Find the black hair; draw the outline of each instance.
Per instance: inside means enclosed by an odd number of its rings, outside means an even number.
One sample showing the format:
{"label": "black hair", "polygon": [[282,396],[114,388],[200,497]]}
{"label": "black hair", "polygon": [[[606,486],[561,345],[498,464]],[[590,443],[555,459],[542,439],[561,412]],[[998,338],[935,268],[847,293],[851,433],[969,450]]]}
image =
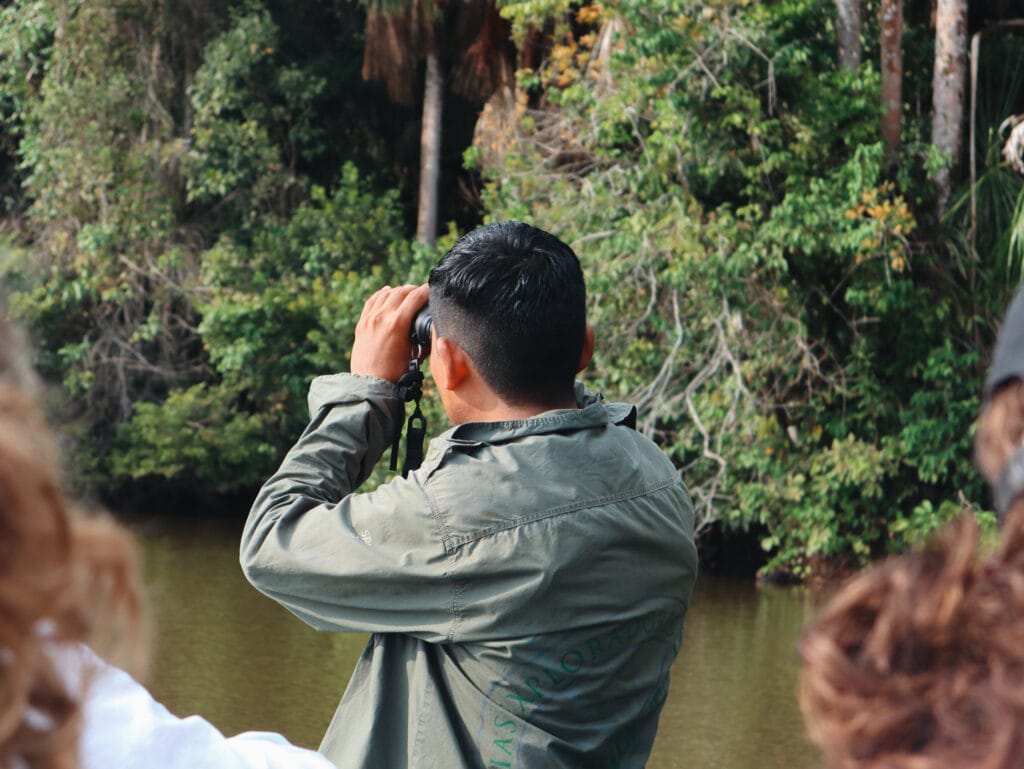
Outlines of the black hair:
{"label": "black hair", "polygon": [[436,265],[429,277],[431,311],[438,334],[452,340],[467,354],[485,382],[508,403],[559,406],[572,399],[573,385],[585,339],[585,284],[579,260],[570,247],[550,233],[520,222],[511,221],[481,226],[461,238]]}

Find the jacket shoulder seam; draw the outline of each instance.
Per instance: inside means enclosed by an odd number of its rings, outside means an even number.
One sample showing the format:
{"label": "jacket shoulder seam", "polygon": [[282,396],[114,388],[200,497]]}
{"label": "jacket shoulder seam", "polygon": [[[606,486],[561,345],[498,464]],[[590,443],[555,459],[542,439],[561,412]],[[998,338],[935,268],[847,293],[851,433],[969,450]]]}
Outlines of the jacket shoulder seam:
{"label": "jacket shoulder seam", "polygon": [[676,474],[661,481],[630,489],[614,494],[581,500],[517,517],[472,533],[460,536],[446,536],[444,543],[448,553],[453,554],[466,545],[489,537],[500,532],[517,528],[523,525],[585,509],[603,506],[654,493],[678,484],[680,480]]}

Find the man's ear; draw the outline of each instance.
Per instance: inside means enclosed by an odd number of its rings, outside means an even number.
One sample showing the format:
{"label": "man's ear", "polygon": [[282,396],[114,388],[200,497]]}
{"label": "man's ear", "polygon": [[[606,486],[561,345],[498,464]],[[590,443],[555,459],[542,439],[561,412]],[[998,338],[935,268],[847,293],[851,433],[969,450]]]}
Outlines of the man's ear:
{"label": "man's ear", "polygon": [[577,370],[578,373],[584,370],[591,360],[593,354],[595,339],[593,328],[588,324],[585,330],[585,336],[583,345]]}
{"label": "man's ear", "polygon": [[431,372],[437,386],[442,389],[451,391],[457,389],[466,378],[469,373],[468,360],[463,350],[448,338],[440,336],[435,336],[432,345],[430,360]]}

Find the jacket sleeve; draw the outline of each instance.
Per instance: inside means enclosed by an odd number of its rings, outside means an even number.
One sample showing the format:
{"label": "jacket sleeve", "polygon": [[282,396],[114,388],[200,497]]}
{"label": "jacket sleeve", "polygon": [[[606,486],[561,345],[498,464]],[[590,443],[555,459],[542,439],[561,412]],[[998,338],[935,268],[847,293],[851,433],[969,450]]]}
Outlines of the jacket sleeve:
{"label": "jacket sleeve", "polygon": [[353,493],[367,477],[399,428],[402,410],[391,383],[373,378],[342,374],[315,379],[310,392],[311,422],[276,472],[262,487],[246,521],[239,554],[244,574],[254,586],[317,629],[368,632],[401,632],[433,641],[449,640],[457,620],[456,594],[441,530],[416,474],[407,479],[397,478],[368,494]]}

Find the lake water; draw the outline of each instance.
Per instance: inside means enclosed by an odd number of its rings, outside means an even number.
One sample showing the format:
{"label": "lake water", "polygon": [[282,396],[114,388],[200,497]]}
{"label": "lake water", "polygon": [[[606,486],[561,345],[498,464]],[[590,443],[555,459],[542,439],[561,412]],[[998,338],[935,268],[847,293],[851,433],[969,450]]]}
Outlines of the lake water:
{"label": "lake water", "polygon": [[[183,518],[159,518],[130,525],[142,542],[154,646],[148,683],[155,696],[180,716],[198,712],[227,734],[256,729],[281,732],[298,745],[317,747],[366,640],[366,635],[318,633],[248,586],[238,566],[237,549],[242,520]],[[815,608],[807,592],[799,588],[757,587],[752,581],[701,577],[687,619],[684,646],[673,668],[671,688],[648,769],[815,769],[821,765],[819,754],[805,739],[795,695],[797,661],[794,646],[798,632]]]}

